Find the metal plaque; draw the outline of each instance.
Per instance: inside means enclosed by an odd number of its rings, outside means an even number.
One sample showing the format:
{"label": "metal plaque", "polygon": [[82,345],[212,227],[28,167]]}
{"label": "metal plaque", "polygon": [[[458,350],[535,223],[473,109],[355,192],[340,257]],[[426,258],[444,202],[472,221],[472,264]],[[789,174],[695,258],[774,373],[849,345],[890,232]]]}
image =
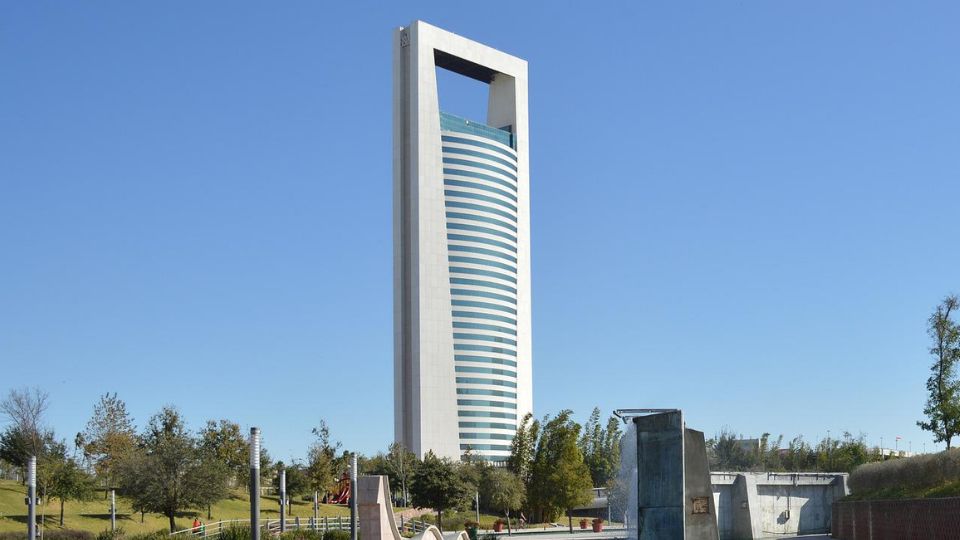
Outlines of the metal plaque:
{"label": "metal plaque", "polygon": [[709,497],[692,497],[692,514],[709,514]]}

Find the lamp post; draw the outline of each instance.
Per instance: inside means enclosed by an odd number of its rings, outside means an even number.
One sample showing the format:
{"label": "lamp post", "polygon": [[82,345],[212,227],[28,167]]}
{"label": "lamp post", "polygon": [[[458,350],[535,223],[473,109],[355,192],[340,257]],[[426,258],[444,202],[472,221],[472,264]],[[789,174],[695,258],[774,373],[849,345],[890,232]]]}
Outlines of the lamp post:
{"label": "lamp post", "polygon": [[250,428],[250,479],[249,483],[250,495],[250,512],[251,540],[260,540],[260,529],[259,525],[260,505],[260,430],[256,427]]}
{"label": "lamp post", "polygon": [[280,473],[279,486],[280,517],[280,529],[281,535],[285,530],[286,498],[286,480],[285,469],[281,469]]}
{"label": "lamp post", "polygon": [[116,531],[116,509],[115,490],[110,490],[110,511],[111,529],[112,533]]}
{"label": "lamp post", "polygon": [[27,504],[28,506],[28,540],[34,540],[36,537],[36,469],[37,464],[35,456],[30,456],[28,464]]}
{"label": "lamp post", "polygon": [[357,529],[357,457],[355,453],[351,456],[350,477],[350,526],[351,540],[358,540]]}

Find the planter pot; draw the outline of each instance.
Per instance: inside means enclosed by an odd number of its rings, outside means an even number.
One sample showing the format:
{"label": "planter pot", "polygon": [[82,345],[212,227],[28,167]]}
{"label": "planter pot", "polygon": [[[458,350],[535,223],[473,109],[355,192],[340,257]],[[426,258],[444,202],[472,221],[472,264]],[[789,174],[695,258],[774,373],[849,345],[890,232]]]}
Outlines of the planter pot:
{"label": "planter pot", "polygon": [[592,526],[593,532],[602,532],[603,528],[603,523],[600,521],[593,521]]}
{"label": "planter pot", "polygon": [[496,533],[502,532],[504,524],[503,523],[498,521],[494,523],[493,528],[494,532],[498,532]]}
{"label": "planter pot", "polygon": [[587,520],[583,519],[579,521],[579,524],[581,529],[587,529]]}

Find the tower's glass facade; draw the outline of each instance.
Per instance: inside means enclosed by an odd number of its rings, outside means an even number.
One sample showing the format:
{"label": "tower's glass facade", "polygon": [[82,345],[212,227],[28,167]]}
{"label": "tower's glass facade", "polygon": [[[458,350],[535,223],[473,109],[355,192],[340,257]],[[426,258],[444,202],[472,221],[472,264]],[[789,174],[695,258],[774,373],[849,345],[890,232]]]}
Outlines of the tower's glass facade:
{"label": "tower's glass facade", "polygon": [[459,443],[461,451],[470,450],[490,461],[504,461],[509,454],[510,444],[517,428],[517,365],[525,360],[517,355],[517,204],[518,200],[517,159],[511,132],[441,113],[441,131],[444,195],[448,250],[454,365],[455,363]]}

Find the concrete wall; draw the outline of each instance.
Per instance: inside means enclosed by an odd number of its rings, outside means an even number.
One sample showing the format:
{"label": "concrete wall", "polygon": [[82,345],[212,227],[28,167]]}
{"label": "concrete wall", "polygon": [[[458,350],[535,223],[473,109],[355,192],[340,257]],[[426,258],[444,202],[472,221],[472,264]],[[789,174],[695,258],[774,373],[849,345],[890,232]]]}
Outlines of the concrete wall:
{"label": "concrete wall", "polygon": [[641,524],[638,540],[682,540],[684,536],[684,442],[682,413],[678,410],[633,418],[636,429],[637,466],[639,479],[636,523]]}
{"label": "concrete wall", "polygon": [[833,538],[844,540],[943,540],[960,538],[960,496],[951,498],[869,501],[851,501],[835,502],[832,506]]}
{"label": "concrete wall", "polygon": [[[692,539],[716,540],[718,536],[716,501],[712,495],[710,475],[703,432],[687,428],[684,431],[684,489],[685,539]],[[701,504],[706,501],[706,508]],[[700,501],[699,506],[695,501]]]}
{"label": "concrete wall", "polygon": [[832,520],[831,507],[834,501],[848,494],[847,474],[797,473],[719,473],[711,473],[711,481],[717,513],[717,522],[721,540],[734,539],[754,539],[780,535],[812,534],[829,532]]}

